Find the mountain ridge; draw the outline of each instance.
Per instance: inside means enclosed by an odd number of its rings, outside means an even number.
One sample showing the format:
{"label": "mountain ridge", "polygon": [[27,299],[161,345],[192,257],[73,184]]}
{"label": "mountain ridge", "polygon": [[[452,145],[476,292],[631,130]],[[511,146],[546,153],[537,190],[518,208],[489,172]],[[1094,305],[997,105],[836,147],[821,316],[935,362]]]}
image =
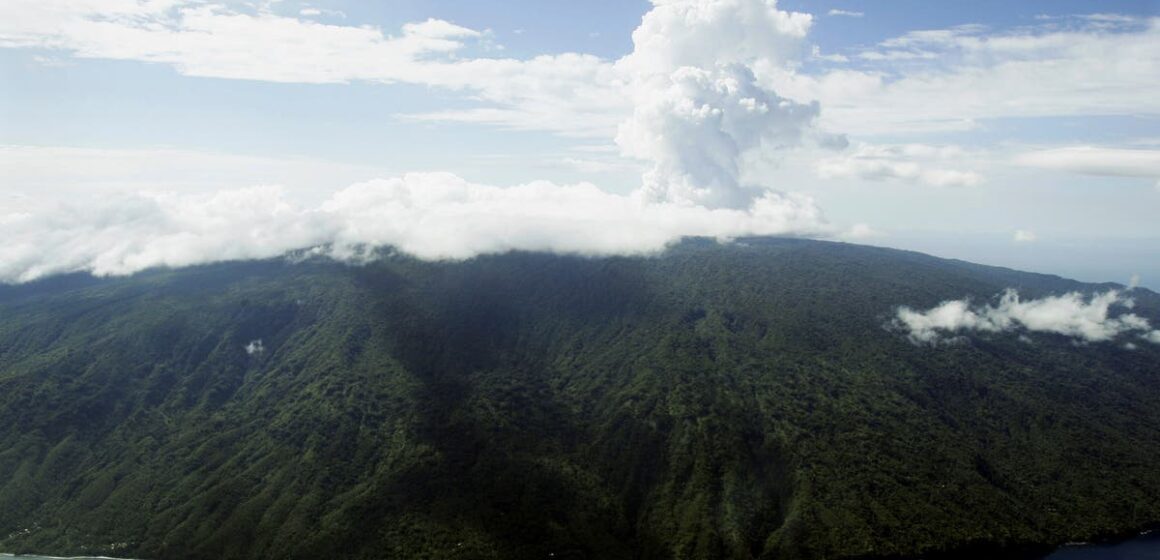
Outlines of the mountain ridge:
{"label": "mountain ridge", "polygon": [[[913,344],[887,325],[898,305],[928,307],[958,297],[988,298],[1012,286],[1032,297],[1122,286],[1089,284],[886,249],[794,239],[761,238],[722,243],[688,240],[660,256],[597,258],[516,253],[438,264],[395,255],[359,267],[319,261],[226,263],[115,279],[66,278],[0,290],[0,547],[165,558],[340,557],[426,557],[777,558],[859,557],[932,554],[979,542],[1000,547],[1046,545],[1134,528],[1160,519],[1160,479],[1150,467],[1160,458],[1156,344],[1129,351],[1107,342],[1078,346],[1059,334],[1031,333],[1032,344],[1006,333],[977,335],[937,348]],[[1160,322],[1160,296],[1137,288],[1135,312]]]}

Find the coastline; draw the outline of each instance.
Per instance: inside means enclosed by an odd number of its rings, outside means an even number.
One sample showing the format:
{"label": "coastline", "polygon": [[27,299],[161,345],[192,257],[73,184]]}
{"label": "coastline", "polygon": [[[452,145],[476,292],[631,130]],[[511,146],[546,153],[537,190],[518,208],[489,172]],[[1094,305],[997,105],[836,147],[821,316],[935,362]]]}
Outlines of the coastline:
{"label": "coastline", "polygon": [[1138,539],[1155,535],[1160,532],[1160,522],[1154,522],[1145,525],[1137,530],[1099,535],[1088,541],[1072,541],[1061,544],[1054,549],[1052,553],[1073,548],[1112,546]]}
{"label": "coastline", "polygon": [[1084,541],[1074,540],[1052,543],[1031,542],[999,543],[988,541],[972,541],[951,548],[934,550],[916,554],[871,555],[851,557],[850,560],[975,560],[979,558],[987,558],[1001,560],[1043,560],[1062,549],[1115,545],[1160,532],[1160,522],[1152,522],[1134,529],[1097,534]]}

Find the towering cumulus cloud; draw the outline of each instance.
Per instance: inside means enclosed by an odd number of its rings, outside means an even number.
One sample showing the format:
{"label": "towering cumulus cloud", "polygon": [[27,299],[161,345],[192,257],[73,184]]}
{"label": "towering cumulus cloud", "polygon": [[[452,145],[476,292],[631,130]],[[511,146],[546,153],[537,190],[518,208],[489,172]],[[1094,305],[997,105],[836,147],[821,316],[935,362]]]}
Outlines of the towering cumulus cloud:
{"label": "towering cumulus cloud", "polygon": [[758,85],[754,71],[782,65],[795,56],[811,24],[811,15],[779,11],[774,0],[654,0],[654,6],[633,34],[634,52],[617,63],[618,68],[630,76],[635,106],[632,117],[620,125],[616,140],[624,154],[651,161],[653,165],[643,178],[642,193],[647,201],[666,201],[715,207],[744,208],[766,194],[766,185],[743,185],[740,180],[742,156],[752,150],[798,145],[819,115],[819,105],[796,103]]}
{"label": "towering cumulus cloud", "polygon": [[970,331],[999,332],[1020,330],[1054,333],[1090,342],[1107,341],[1124,334],[1134,334],[1148,341],[1160,343],[1160,331],[1152,329],[1147,320],[1132,313],[1112,314],[1113,306],[1130,309],[1133,302],[1114,290],[1094,295],[1089,300],[1077,292],[1031,300],[1022,300],[1016,291],[1008,289],[1001,295],[997,304],[972,306],[968,300],[951,300],[925,311],[916,311],[904,306],[897,311],[896,323],[907,330],[911,339],[916,342],[935,342],[943,335]]}
{"label": "towering cumulus cloud", "polygon": [[[609,193],[590,184],[560,185],[539,181],[505,188],[473,183],[448,173],[414,174],[357,184],[312,203],[295,200],[276,186],[184,196],[159,192],[93,193],[102,202],[0,199],[0,282],[20,282],[63,272],[88,271],[98,274],[126,274],[157,266],[182,266],[224,260],[274,257],[296,249],[312,249],[341,259],[369,246],[389,246],[421,258],[456,259],[509,250],[554,251],[593,255],[655,252],[683,236],[731,237],[776,234],[821,235],[831,233],[820,211],[809,197],[775,191],[771,185],[742,184],[742,158],[753,151],[786,148],[819,136],[813,129],[819,105],[792,102],[759,85],[755,74],[793,62],[811,23],[811,16],[779,10],[774,0],[656,0],[633,35],[634,51],[613,63],[588,58],[632,103],[615,139],[623,153],[652,163],[636,191],[626,195]],[[402,41],[427,54],[460,48],[457,40],[471,31],[434,20],[406,27]],[[535,71],[536,61],[478,60],[499,68]],[[314,24],[302,24],[314,33],[331,28]],[[350,79],[345,73],[325,82]]]}

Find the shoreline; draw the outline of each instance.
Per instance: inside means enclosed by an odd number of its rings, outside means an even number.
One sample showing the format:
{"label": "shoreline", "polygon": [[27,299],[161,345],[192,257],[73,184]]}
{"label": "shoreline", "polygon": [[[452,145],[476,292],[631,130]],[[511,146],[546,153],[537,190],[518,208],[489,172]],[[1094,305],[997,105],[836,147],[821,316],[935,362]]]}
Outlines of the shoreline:
{"label": "shoreline", "polygon": [[1057,551],[1067,548],[1077,548],[1101,546],[1113,546],[1137,539],[1147,537],[1160,532],[1160,522],[1154,522],[1146,524],[1137,530],[1098,535],[1091,540],[1087,541],[1077,541],[1064,543],[1056,547],[1053,551]]}
{"label": "shoreline", "polygon": [[1001,560],[1042,560],[1063,549],[1116,545],[1160,532],[1160,522],[1150,522],[1136,529],[1098,534],[1085,541],[1067,541],[1053,544],[1047,543],[1026,542],[1003,544],[987,541],[971,541],[952,548],[932,550],[915,554],[902,554],[872,555],[847,557],[851,560],[975,560],[979,558],[989,558]]}

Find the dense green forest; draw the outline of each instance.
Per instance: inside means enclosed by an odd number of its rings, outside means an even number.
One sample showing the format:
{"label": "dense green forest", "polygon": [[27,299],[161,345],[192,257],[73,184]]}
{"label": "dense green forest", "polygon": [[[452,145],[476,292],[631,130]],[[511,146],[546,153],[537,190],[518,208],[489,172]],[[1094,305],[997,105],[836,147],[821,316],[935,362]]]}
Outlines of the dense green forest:
{"label": "dense green forest", "polygon": [[[0,550],[167,559],[339,558],[786,559],[915,556],[1002,550],[1015,554],[1160,522],[1160,344],[1079,343],[1057,334],[973,333],[952,344],[917,345],[889,326],[897,306],[928,307],[967,295],[982,301],[1011,286],[1030,296],[1112,288],[885,249],[795,239],[751,239],[728,244],[691,239],[654,258],[592,258],[516,253],[439,264],[391,254],[361,266],[314,260],[231,263],[105,279],[71,276],[0,288]],[[1136,289],[1134,312],[1160,324],[1160,295]]]}

